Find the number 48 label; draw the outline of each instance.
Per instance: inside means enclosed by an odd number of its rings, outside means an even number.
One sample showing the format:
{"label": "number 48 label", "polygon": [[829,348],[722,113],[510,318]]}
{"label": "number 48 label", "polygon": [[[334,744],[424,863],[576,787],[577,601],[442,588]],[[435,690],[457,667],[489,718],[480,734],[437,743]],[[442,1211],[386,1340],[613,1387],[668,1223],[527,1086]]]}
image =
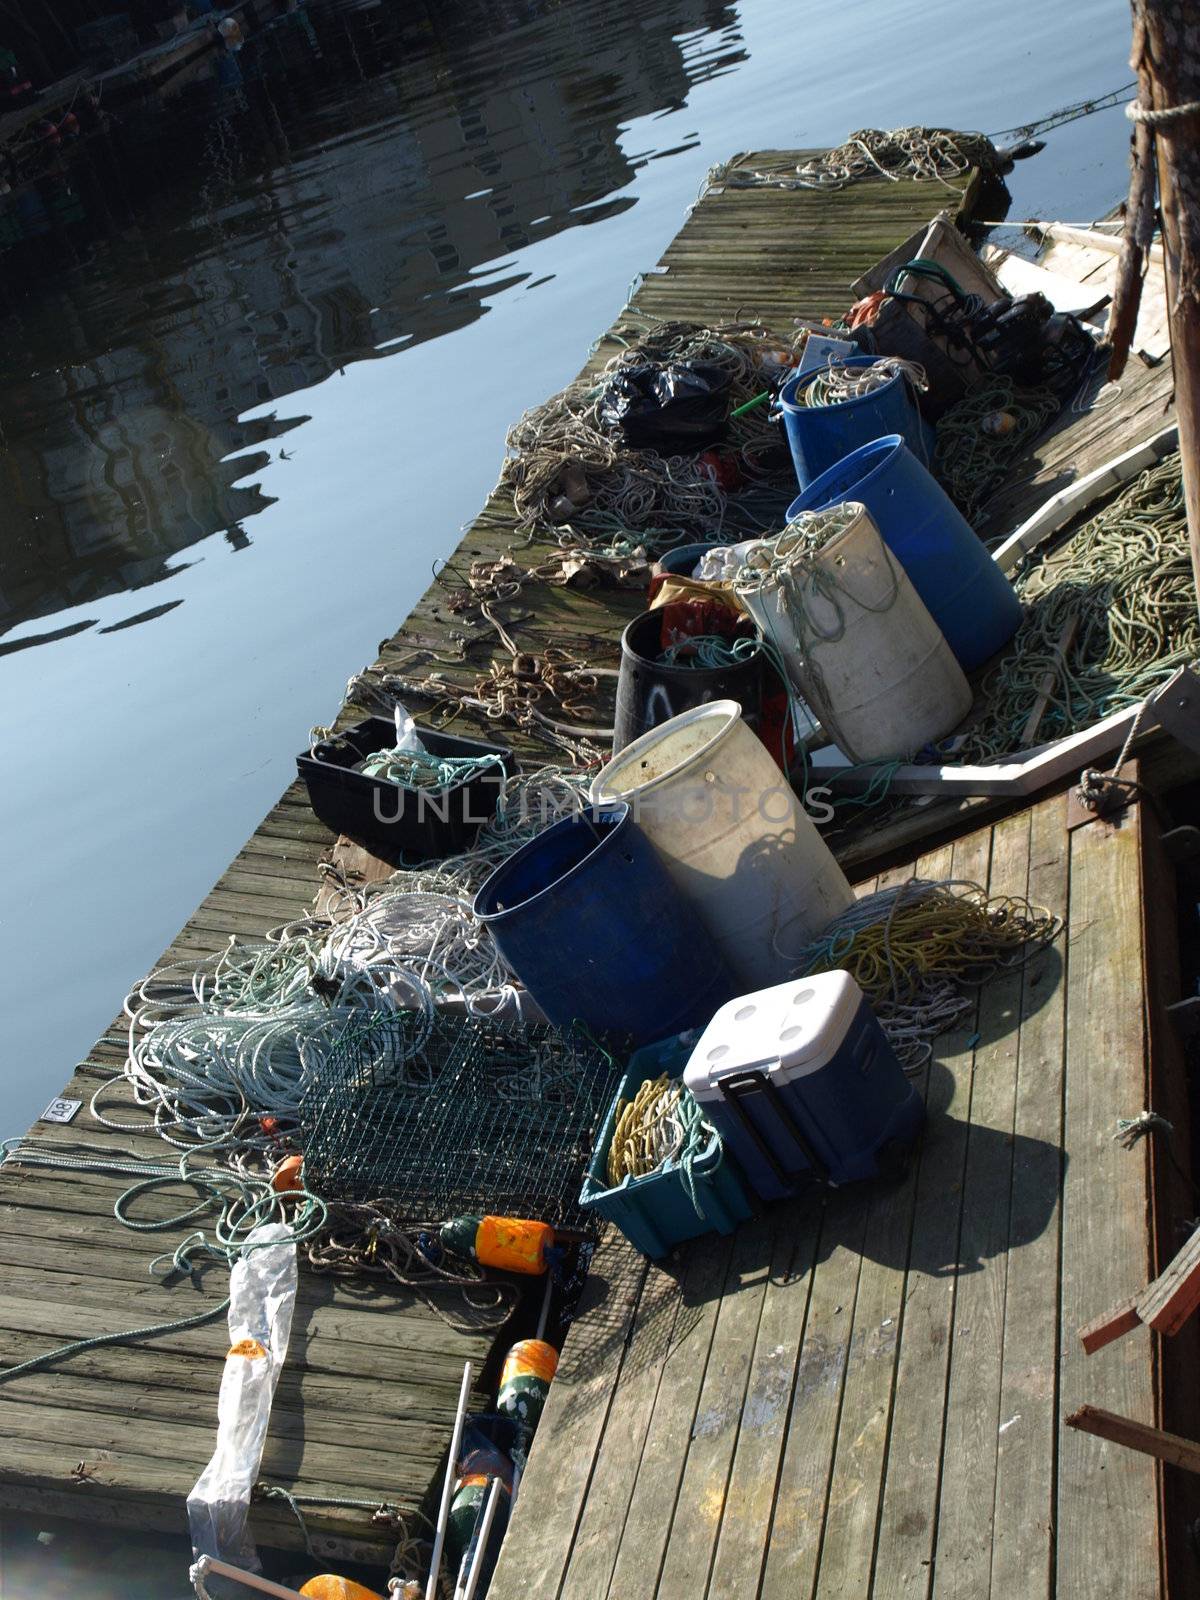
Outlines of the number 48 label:
{"label": "number 48 label", "polygon": [[71,1122],[81,1107],[82,1100],[59,1097],[53,1100],[47,1107],[39,1120],[47,1122],[66,1124]]}

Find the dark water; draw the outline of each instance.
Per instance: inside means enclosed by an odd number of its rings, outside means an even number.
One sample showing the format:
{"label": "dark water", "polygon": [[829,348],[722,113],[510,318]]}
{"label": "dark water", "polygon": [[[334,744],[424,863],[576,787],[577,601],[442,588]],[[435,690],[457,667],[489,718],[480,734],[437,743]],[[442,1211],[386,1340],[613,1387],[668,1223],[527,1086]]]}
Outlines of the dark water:
{"label": "dark water", "polygon": [[[82,164],[72,229],[0,260],[0,467],[0,680],[6,731],[0,822],[7,845],[0,952],[5,1030],[4,1131],[19,1132],[41,1108],[287,782],[310,724],[333,715],[345,679],[401,620],[495,479],[507,423],[575,374],[588,345],[620,309],[633,274],[658,260],[712,163],[739,149],[838,143],[854,127],[928,121],[995,131],[1127,80],[1128,10],[1123,0],[979,7],[960,0],[846,0],[834,7],[793,0],[541,0],[340,6],[312,2],[310,14],[249,45],[218,80],[211,63],[156,114],[127,124]],[[1108,209],[1123,188],[1127,123],[1116,109],[1053,133],[1048,151],[1013,174],[1014,214],[1084,219]]]}

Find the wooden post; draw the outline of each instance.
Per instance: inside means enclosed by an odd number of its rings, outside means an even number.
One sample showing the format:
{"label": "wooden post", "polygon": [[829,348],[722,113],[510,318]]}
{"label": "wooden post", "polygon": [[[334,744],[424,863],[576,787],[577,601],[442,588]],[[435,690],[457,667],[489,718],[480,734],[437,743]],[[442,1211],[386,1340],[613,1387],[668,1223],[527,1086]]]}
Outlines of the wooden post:
{"label": "wooden post", "polygon": [[1134,45],[1130,61],[1139,81],[1139,100],[1129,109],[1136,126],[1126,241],[1110,325],[1113,342],[1113,365],[1119,369],[1133,332],[1141,266],[1148,244],[1146,226],[1153,204],[1152,151],[1157,172],[1184,491],[1194,572],[1200,590],[1200,10],[1192,0],[1132,0]]}

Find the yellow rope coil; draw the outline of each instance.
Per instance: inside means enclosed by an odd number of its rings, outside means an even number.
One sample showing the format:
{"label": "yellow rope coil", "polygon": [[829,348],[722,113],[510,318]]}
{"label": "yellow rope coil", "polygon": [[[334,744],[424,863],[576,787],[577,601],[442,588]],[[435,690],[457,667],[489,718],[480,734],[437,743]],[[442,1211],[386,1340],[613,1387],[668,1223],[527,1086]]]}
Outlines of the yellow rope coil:
{"label": "yellow rope coil", "polygon": [[673,1119],[681,1100],[682,1084],[665,1074],[642,1083],[632,1101],[618,1100],[616,1119],[607,1162],[607,1176],[610,1187],[616,1187],[626,1176],[639,1177],[657,1169],[668,1156],[673,1135]]}

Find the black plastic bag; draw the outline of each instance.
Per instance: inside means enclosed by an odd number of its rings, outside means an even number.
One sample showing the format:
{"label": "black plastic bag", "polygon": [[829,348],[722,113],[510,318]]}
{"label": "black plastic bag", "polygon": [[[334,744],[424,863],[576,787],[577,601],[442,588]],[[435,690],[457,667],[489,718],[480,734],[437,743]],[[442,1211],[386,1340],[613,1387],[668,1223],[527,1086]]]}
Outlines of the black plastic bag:
{"label": "black plastic bag", "polygon": [[601,422],[609,429],[619,426],[628,447],[665,454],[695,454],[724,438],[727,427],[731,374],[712,363],[683,361],[664,364],[650,362],[620,369],[611,379],[599,407]]}

